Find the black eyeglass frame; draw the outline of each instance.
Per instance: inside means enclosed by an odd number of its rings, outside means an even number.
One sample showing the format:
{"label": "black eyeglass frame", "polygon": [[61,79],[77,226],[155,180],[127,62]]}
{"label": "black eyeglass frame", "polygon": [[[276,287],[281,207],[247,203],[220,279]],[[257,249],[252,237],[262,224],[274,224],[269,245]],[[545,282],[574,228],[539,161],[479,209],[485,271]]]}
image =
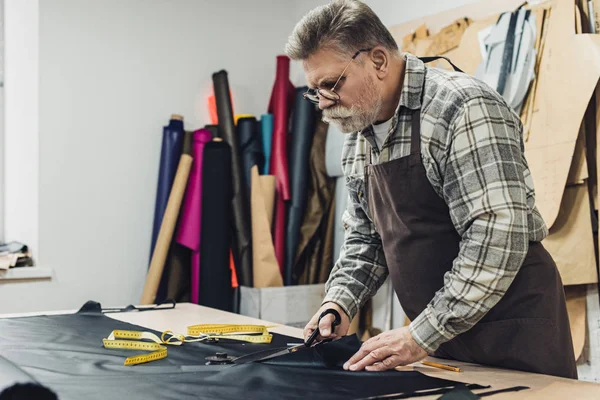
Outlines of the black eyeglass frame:
{"label": "black eyeglass frame", "polygon": [[357,50],[347,64],[339,77],[331,89],[310,89],[303,94],[303,97],[308,101],[314,104],[319,104],[319,95],[331,101],[338,102],[340,98],[339,94],[335,92],[335,88],[336,88],[339,82],[344,75],[347,69],[360,53],[364,52],[368,52],[372,50],[371,48],[367,49],[361,49]]}

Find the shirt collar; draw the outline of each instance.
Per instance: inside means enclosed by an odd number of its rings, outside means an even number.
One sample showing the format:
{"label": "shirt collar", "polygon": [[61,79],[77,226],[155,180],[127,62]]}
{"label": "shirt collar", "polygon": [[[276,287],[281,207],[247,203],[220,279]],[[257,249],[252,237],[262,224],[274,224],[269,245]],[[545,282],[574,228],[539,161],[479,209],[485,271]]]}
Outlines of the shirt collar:
{"label": "shirt collar", "polygon": [[402,92],[400,98],[400,105],[412,110],[415,110],[421,108],[421,102],[423,87],[425,76],[425,65],[419,58],[409,53],[404,53],[403,55],[405,59],[405,73]]}

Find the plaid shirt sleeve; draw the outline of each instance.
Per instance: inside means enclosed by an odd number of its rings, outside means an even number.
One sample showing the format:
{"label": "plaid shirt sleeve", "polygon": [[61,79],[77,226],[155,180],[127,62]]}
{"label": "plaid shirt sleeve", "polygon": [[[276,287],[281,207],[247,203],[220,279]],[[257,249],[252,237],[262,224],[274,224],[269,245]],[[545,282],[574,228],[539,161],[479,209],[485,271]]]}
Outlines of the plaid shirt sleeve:
{"label": "plaid shirt sleeve", "polygon": [[[362,189],[349,188],[348,205],[342,216],[342,220],[345,231],[345,239],[341,249],[339,258],[333,268],[326,284],[326,295],[322,303],[331,301],[339,305],[348,315],[351,321],[364,303],[375,294],[388,276],[388,271],[380,238],[373,225],[361,205],[362,195]],[[363,182],[353,181],[358,185]]]}
{"label": "plaid shirt sleeve", "polygon": [[448,131],[447,158],[440,163],[443,196],[449,207],[452,221],[461,238],[459,253],[444,281],[444,286],[439,290],[423,312],[411,322],[409,328],[413,337],[420,346],[430,353],[436,350],[440,345],[472,327],[501,299],[519,270],[528,250],[529,231],[528,226],[528,212],[524,172],[526,168],[521,137],[521,122],[508,106],[499,99],[484,96],[470,99],[462,105]]}

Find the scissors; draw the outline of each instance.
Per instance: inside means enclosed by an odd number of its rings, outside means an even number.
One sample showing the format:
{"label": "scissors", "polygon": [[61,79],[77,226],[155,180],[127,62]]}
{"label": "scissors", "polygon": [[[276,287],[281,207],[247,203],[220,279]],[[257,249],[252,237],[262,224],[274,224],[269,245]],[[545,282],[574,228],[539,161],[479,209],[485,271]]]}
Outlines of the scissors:
{"label": "scissors", "polygon": [[[320,333],[319,327],[318,326],[304,343],[283,348],[268,349],[266,350],[260,351],[234,358],[235,357],[230,357],[223,353],[219,353],[216,357],[212,356],[206,359],[219,364],[242,364],[260,361],[264,361],[270,359],[283,355],[295,352],[302,349],[306,349],[311,347]],[[335,318],[331,327],[332,333],[341,322],[341,317],[338,311],[334,309],[326,309],[319,317],[318,322],[327,315],[332,314]],[[330,341],[333,339],[327,339],[318,343],[322,343]],[[218,356],[223,361],[219,362]]]}
{"label": "scissors", "polygon": [[[334,332],[336,326],[338,326],[341,322],[341,317],[338,311],[334,309],[326,309],[319,317],[317,327],[309,337],[304,344],[306,347],[310,347],[320,333],[320,328],[319,330],[318,324],[323,317],[330,314],[334,315],[335,318],[333,322],[332,321],[331,331]],[[326,340],[330,341],[331,339]]]}

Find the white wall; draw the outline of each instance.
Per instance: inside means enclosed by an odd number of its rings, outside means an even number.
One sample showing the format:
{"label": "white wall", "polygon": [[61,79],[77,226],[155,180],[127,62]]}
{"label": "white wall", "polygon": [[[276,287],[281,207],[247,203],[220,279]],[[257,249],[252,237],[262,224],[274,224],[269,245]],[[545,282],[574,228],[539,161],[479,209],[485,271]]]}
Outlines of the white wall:
{"label": "white wall", "polygon": [[[413,0],[362,0],[372,8],[386,26],[391,26],[399,24],[421,17],[441,12],[462,6],[469,3],[475,2],[478,0],[421,0],[417,1]],[[329,3],[327,0],[299,0],[294,3],[294,16],[297,21],[308,11],[317,6]]]}
{"label": "white wall", "polygon": [[[185,115],[187,129],[198,128],[209,122],[205,98],[212,89],[211,74],[223,68],[228,70],[236,113],[261,113],[266,111],[275,71],[276,55],[281,53],[288,33],[293,25],[288,3],[277,0],[231,1],[167,0],[106,0],[101,1],[55,0],[39,2],[39,239],[38,264],[55,269],[55,277],[51,282],[0,283],[0,312],[19,312],[78,307],[90,298],[108,305],[139,301],[147,271],[162,129],[172,112]],[[36,120],[36,104],[32,104],[29,119]]]}
{"label": "white wall", "polygon": [[[222,68],[228,69],[236,113],[263,113],[266,109],[275,70],[275,56],[282,53],[284,45],[295,24],[305,12],[324,1],[286,0],[223,1],[201,0],[85,0],[39,1],[39,23],[20,29],[36,45],[20,55],[30,62],[23,84],[28,98],[19,112],[23,120],[11,130],[20,134],[23,126],[33,140],[31,149],[21,148],[21,165],[33,178],[20,183],[34,188],[32,197],[22,196],[27,207],[17,201],[5,211],[16,222],[18,213],[35,220],[31,225],[38,225],[39,246],[35,245],[38,264],[55,269],[55,277],[50,281],[19,283],[0,283],[0,313],[76,308],[90,298],[108,305],[127,304],[138,301],[143,287],[148,260],[162,127],[172,112],[185,115],[187,130],[200,127],[209,121],[205,99],[212,86],[211,74]],[[387,24],[394,24],[463,4],[469,0],[407,1],[367,1]],[[292,79],[297,86],[305,83],[301,70],[294,64]],[[37,4],[39,0],[6,0],[15,4]],[[25,240],[7,236],[7,240]],[[27,192],[19,189],[14,196]]]}

